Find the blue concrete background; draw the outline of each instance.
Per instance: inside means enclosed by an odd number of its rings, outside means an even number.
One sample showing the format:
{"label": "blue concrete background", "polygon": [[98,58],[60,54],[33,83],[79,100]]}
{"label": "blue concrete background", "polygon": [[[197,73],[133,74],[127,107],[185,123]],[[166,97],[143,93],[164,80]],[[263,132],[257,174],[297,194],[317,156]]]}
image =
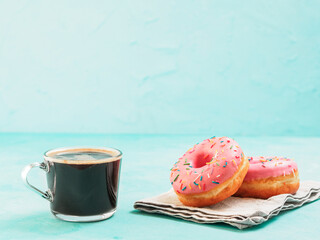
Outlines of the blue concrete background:
{"label": "blue concrete background", "polygon": [[192,133],[220,135],[320,136],[320,2],[295,0],[281,1],[138,1],[0,1],[0,132],[149,133]]}

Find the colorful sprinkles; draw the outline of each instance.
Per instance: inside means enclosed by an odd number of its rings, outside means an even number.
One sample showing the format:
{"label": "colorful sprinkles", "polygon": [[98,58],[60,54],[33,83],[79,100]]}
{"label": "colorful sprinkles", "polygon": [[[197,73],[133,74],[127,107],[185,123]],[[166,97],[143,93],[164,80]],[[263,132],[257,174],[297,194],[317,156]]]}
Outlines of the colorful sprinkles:
{"label": "colorful sprinkles", "polygon": [[232,163],[233,162],[236,167],[237,165],[234,159],[232,159]]}
{"label": "colorful sprinkles", "polygon": [[179,176],[179,174],[175,177],[174,182],[175,182]]}

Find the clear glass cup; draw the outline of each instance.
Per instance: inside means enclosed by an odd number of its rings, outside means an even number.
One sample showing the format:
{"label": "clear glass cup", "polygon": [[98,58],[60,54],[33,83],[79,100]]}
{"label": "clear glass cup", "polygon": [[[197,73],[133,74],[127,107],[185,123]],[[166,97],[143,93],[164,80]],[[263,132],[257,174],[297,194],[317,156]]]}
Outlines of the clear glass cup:
{"label": "clear glass cup", "polygon": [[[122,157],[121,151],[113,148],[95,147],[66,147],[50,150],[44,153],[44,161],[40,163],[36,162],[26,166],[21,173],[22,178],[27,187],[39,194],[50,202],[51,212],[58,218],[66,221],[79,222],[87,222],[103,220],[109,218],[115,213],[117,206],[118,189],[120,176],[120,169]],[[48,191],[43,191],[30,184],[27,177],[30,170],[35,167],[38,167],[46,172]]]}

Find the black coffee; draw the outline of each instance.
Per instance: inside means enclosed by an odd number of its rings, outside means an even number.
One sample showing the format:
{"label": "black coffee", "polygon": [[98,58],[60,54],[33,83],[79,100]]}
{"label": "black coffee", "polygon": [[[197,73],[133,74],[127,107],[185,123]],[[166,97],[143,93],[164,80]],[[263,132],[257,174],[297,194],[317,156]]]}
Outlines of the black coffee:
{"label": "black coffee", "polygon": [[58,153],[53,156],[56,159],[75,160],[85,161],[98,160],[111,158],[114,156],[106,152],[99,152],[81,151],[77,151],[75,152],[71,151],[69,152],[64,152]]}
{"label": "black coffee", "polygon": [[47,175],[48,187],[53,191],[53,201],[51,204],[51,208],[53,212],[69,215],[82,216],[87,216],[98,215],[112,211],[116,209],[118,187],[120,168],[120,159],[112,160],[113,155],[103,152],[77,151],[79,152],[66,152],[57,154],[53,156],[57,161],[50,162],[50,169]]}

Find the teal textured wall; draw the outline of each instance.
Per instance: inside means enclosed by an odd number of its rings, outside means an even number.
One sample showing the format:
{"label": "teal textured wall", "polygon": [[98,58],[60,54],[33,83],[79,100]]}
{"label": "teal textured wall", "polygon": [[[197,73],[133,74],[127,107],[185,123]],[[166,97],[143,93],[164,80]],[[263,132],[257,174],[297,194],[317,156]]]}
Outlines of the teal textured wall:
{"label": "teal textured wall", "polygon": [[0,1],[0,132],[82,132],[105,133],[207,133],[209,135],[265,135],[320,136],[320,1],[284,1],[92,1]]}

